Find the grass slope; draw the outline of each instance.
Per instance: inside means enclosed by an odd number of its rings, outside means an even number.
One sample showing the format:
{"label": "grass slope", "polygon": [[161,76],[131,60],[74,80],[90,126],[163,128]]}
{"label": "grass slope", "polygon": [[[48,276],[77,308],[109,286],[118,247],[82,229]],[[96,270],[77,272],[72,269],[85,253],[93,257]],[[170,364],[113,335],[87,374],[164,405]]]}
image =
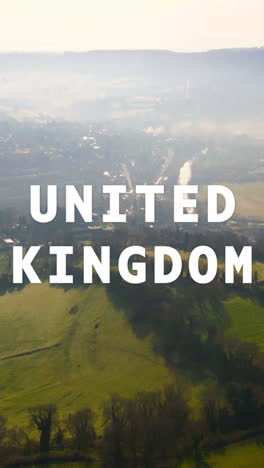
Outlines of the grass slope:
{"label": "grass slope", "polygon": [[[158,389],[173,378],[162,359],[153,354],[150,338],[142,341],[136,337],[124,317],[122,310],[116,310],[111,303],[104,288],[92,286],[87,289],[72,289],[66,292],[60,288],[52,288],[46,283],[39,285],[29,285],[19,292],[13,292],[0,297],[0,372],[1,376],[0,395],[0,413],[8,415],[11,423],[24,424],[27,419],[27,408],[42,403],[52,402],[57,403],[63,413],[87,406],[98,410],[103,400],[112,392],[118,392],[127,397],[140,390]],[[33,354],[9,359],[12,355],[25,353],[60,343],[59,347],[37,352]],[[74,315],[69,313],[71,308],[78,304],[78,312]]]}
{"label": "grass slope", "polygon": [[242,298],[238,296],[233,296],[224,302],[226,308],[231,318],[231,327],[229,328],[229,332],[238,337],[244,341],[247,341],[258,344],[263,351],[264,349],[264,308],[256,302],[249,299]]}

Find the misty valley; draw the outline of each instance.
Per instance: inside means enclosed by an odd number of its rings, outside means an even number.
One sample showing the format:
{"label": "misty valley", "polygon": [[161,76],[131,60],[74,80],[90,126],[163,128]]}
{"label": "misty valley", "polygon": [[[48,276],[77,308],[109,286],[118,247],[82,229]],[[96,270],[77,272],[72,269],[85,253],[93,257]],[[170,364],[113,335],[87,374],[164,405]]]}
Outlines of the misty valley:
{"label": "misty valley", "polygon": [[128,468],[261,467],[264,463],[264,213],[264,173],[263,104],[264,49],[260,47],[184,54],[166,51],[107,51],[28,54],[12,53],[0,54],[0,416],[0,466],[6,468],[32,467],[67,468]]}

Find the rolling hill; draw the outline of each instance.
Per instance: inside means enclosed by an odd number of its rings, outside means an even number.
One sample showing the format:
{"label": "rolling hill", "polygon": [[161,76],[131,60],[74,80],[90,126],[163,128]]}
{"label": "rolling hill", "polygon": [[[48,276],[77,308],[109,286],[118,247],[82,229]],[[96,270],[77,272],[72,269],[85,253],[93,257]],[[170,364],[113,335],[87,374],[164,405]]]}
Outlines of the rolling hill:
{"label": "rolling hill", "polygon": [[154,354],[152,350],[151,339],[141,340],[136,337],[124,317],[122,310],[117,310],[111,303],[104,288],[92,286],[87,289],[74,289],[66,291],[60,288],[52,288],[46,283],[39,285],[29,285],[19,292],[8,293],[0,297],[0,370],[1,374],[0,401],[0,413],[8,416],[10,421],[19,425],[27,422],[27,408],[43,403],[55,402],[63,414],[87,406],[97,410],[110,393],[119,392],[123,395],[131,395],[137,391],[155,389],[159,388],[173,378],[162,359]]}

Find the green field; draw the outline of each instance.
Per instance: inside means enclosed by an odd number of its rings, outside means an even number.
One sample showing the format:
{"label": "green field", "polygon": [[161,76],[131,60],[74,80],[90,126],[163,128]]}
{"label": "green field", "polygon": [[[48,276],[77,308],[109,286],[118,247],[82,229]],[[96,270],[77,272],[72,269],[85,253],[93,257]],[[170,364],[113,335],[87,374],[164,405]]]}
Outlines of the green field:
{"label": "green field", "polygon": [[[9,416],[10,423],[25,424],[27,416],[27,408],[41,403],[56,402],[63,413],[89,405],[98,412],[103,401],[111,392],[119,392],[123,395],[131,396],[138,390],[156,390],[175,378],[166,366],[162,358],[153,353],[151,337],[143,340],[136,337],[126,319],[123,311],[112,304],[104,287],[75,288],[65,291],[61,288],[55,288],[45,283],[38,285],[28,285],[24,289],[0,296],[0,368],[1,376],[0,397],[0,413]],[[228,331],[243,340],[255,342],[264,350],[264,310],[258,303],[234,295],[223,303],[231,318],[231,326]],[[194,407],[199,406],[199,386],[191,389],[191,402]],[[74,305],[79,307],[76,314],[69,314]],[[258,264],[258,271],[263,273],[263,264]],[[25,352],[25,356],[15,356]],[[38,351],[32,354],[27,354],[33,351]]]}
{"label": "green field", "polygon": [[[29,285],[19,292],[8,293],[0,297],[0,371],[1,375],[0,398],[0,413],[8,415],[10,422],[19,425],[26,422],[28,407],[49,402],[57,403],[63,414],[87,406],[97,410],[110,393],[117,392],[129,396],[140,390],[158,389],[173,379],[162,358],[154,355],[150,338],[143,340],[138,339],[125,319],[122,310],[115,309],[108,298],[105,288],[92,286],[87,289],[72,289],[66,292],[61,288],[53,288],[46,283],[39,285]],[[33,354],[2,360],[15,355],[57,345],[59,346],[37,352]],[[77,314],[70,314],[71,307],[78,305]]]}
{"label": "green field", "polygon": [[[24,289],[0,296],[0,370],[1,374],[0,395],[0,413],[8,416],[10,425],[27,426],[28,422],[27,408],[44,403],[57,403],[62,416],[73,411],[90,405],[99,415],[102,403],[111,392],[118,392],[124,396],[131,396],[136,392],[142,390],[157,390],[170,381],[183,379],[179,374],[171,373],[162,358],[154,354],[150,335],[145,341],[137,338],[125,317],[124,311],[115,307],[109,298],[105,287],[91,286],[87,288],[74,288],[67,290],[44,283],[39,285],[27,285]],[[231,325],[228,331],[242,340],[256,343],[264,351],[264,309],[258,302],[234,295],[223,302],[231,320]],[[223,452],[216,452],[209,456],[207,460],[210,466],[218,468],[247,468],[264,466],[264,449],[252,442],[232,445]],[[199,412],[199,396],[205,382],[201,382],[190,387],[190,403],[194,411]],[[259,280],[263,280],[264,264],[258,263],[253,267],[258,270]],[[66,468],[83,468],[84,465],[70,464]],[[182,468],[193,468],[186,461]],[[97,424],[100,433],[100,417]],[[53,465],[48,468],[58,468]]]}
{"label": "green field", "polygon": [[[224,449],[215,452],[208,456],[206,460],[208,464],[208,468],[262,468],[264,465],[264,447],[257,445],[255,441],[250,441],[241,443],[234,444]],[[84,468],[88,467],[93,468],[93,465],[88,465],[84,463],[66,463],[68,464],[59,465],[53,464],[48,466],[47,468],[58,468],[62,466],[65,468]],[[185,461],[181,466],[181,468],[196,468],[197,466],[193,462]],[[41,465],[35,466],[32,468],[41,468]]]}
{"label": "green field", "polygon": [[247,341],[258,344],[262,351],[264,350],[264,308],[256,302],[249,299],[242,298],[238,296],[233,296],[224,302],[226,309],[230,315],[231,319],[231,326],[228,331],[243,341]]}
{"label": "green field", "polygon": [[[206,460],[208,464],[208,468],[262,468],[264,465],[264,447],[257,445],[255,441],[251,441],[247,442],[239,443],[231,445],[223,450],[217,451],[210,455]],[[191,462],[186,461],[182,466],[182,468],[195,468],[195,465]]]}
{"label": "green field", "polygon": [[229,447],[222,453],[216,453],[209,457],[208,461],[211,466],[215,468],[260,468],[264,466],[264,448],[259,446],[254,442],[247,443],[235,444]]}
{"label": "green field", "polygon": [[264,199],[264,183],[246,183],[244,184],[228,184],[229,188],[233,191],[236,201],[236,207],[235,216],[240,217],[252,219],[256,218],[259,219],[264,219],[263,201]]}
{"label": "green field", "polygon": [[[241,218],[264,220],[263,199],[264,201],[264,183],[258,182],[254,183],[230,184],[223,184],[231,189],[235,197],[236,203],[236,207],[234,215],[234,218]],[[204,202],[207,201],[207,186],[200,186],[199,192],[198,199]]]}

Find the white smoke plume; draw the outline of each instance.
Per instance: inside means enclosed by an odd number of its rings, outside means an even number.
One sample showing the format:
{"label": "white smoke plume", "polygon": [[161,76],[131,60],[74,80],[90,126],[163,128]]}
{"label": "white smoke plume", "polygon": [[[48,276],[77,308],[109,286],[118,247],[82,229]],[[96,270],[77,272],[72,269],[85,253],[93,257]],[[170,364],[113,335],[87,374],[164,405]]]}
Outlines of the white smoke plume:
{"label": "white smoke plume", "polygon": [[[193,161],[189,160],[184,163],[184,164],[180,169],[178,180],[178,184],[181,185],[188,185],[192,177],[192,162]],[[191,214],[194,213],[194,208],[186,208],[187,213]],[[183,198],[188,199],[188,194],[185,194]]]}
{"label": "white smoke plume", "polygon": [[189,160],[184,163],[184,164],[180,169],[178,180],[178,184],[181,185],[187,185],[190,181],[192,177],[192,162],[193,161]]}

